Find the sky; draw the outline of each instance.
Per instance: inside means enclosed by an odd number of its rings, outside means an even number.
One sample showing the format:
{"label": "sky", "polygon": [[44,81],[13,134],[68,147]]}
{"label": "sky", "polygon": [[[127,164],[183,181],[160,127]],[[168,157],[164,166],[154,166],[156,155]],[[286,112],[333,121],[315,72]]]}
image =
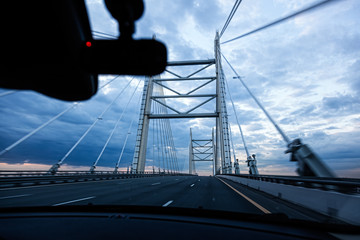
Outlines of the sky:
{"label": "sky", "polygon": [[[300,138],[340,177],[360,178],[360,47],[360,0],[339,0],[273,27],[220,46],[222,52],[255,95],[290,139]],[[133,123],[120,165],[121,169],[126,169],[132,161],[140,107],[139,103],[144,77],[121,76],[102,89],[91,99],[81,103],[10,151],[0,157],[0,169],[47,169],[63,157],[103,111],[124,88],[123,93],[64,162],[62,170],[74,169],[87,170],[96,159],[118,119],[124,113],[102,157],[99,161],[97,170],[112,170],[118,159],[131,123]],[[145,0],[145,13],[136,23],[135,39],[155,37],[167,46],[169,61],[214,59],[214,39],[216,31],[221,31],[235,1],[227,0]],[[222,65],[250,153],[257,154],[259,174],[295,175],[296,163],[289,161],[290,156],[285,154],[286,145],[276,130],[243,87],[224,60]],[[17,91],[0,98],[0,151],[7,147],[74,103],[57,100],[32,91]],[[243,0],[220,41],[223,42],[319,1],[313,0]],[[197,138],[209,138],[215,123],[215,119],[170,119],[180,171],[188,171],[188,149],[190,127]],[[105,7],[102,0],[86,0],[92,30],[119,36],[118,26]],[[240,173],[248,173],[245,161],[246,156],[228,92],[226,99],[236,156],[240,161]],[[160,163],[154,153],[153,126],[150,122],[147,166],[158,168]],[[196,164],[197,173],[205,175],[212,174],[212,165],[207,162]],[[169,101],[168,104],[184,111],[196,103],[191,101]],[[193,83],[186,85],[171,85],[184,92],[202,83]],[[208,102],[197,111],[214,111],[214,102]],[[100,87],[115,77],[111,75],[101,75]],[[196,68],[174,69],[182,76]],[[214,68],[209,68],[198,76],[208,76],[215,73]],[[215,89],[211,84],[201,91],[209,93]],[[1,89],[0,94],[10,90]],[[169,77],[168,72],[163,78]]]}

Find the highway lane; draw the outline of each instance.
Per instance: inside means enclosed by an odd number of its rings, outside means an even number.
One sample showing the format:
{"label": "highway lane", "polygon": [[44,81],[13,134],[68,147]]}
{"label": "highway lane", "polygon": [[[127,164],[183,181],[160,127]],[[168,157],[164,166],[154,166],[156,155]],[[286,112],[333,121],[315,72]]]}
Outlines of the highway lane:
{"label": "highway lane", "polygon": [[136,178],[70,183],[39,186],[20,187],[0,190],[0,207],[33,206],[86,205],[84,204],[105,205],[142,205],[172,207],[201,208],[260,214],[282,212],[292,217],[312,220],[316,220],[320,217],[311,213],[305,215],[303,209],[295,208],[263,194],[248,189],[240,185],[227,180],[225,181],[215,177],[193,176],[164,176],[162,177]]}

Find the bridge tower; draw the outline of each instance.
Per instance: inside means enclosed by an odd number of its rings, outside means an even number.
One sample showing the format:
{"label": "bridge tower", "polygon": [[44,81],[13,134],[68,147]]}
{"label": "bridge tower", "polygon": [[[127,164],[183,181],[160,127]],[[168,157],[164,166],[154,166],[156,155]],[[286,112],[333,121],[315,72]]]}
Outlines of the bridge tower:
{"label": "bridge tower", "polygon": [[192,135],[192,131],[190,128],[190,134],[189,155],[189,174],[194,174],[196,173],[195,168],[195,162],[200,161],[198,162],[203,162],[207,161],[212,162],[214,163],[215,157],[214,159],[215,153],[214,155],[215,148],[214,135],[214,131],[212,131],[212,137],[208,139],[194,139]]}
{"label": "bridge tower", "polygon": [[[168,62],[167,67],[196,66],[200,66],[200,68],[184,76],[178,74],[168,69],[164,70],[173,76],[172,78],[148,77],[145,81],[141,105],[141,108],[137,133],[134,157],[132,167],[132,172],[143,172],[145,169],[147,142],[149,127],[149,122],[151,119],[182,118],[216,118],[215,135],[214,164],[214,170],[215,174],[225,173],[231,171],[231,161],[230,148],[229,131],[226,107],[225,98],[225,88],[224,77],[221,64],[221,58],[219,42],[219,34],[216,33],[214,48],[215,52],[215,58],[204,60],[180,61]],[[175,107],[170,106],[166,101],[175,99],[195,99],[200,104],[195,104],[185,111]],[[153,113],[150,109],[153,101],[165,107],[170,112],[162,113]],[[186,92],[182,92],[181,84],[187,81],[198,82],[198,86]],[[197,77],[195,75],[215,64],[215,74],[210,76],[203,76]],[[205,104],[210,102],[215,102],[215,107],[213,111],[207,111],[201,112],[195,111]],[[153,89],[156,84],[171,93],[167,95],[154,95]],[[197,93],[201,89],[212,84],[216,92],[202,93]],[[171,86],[169,83],[176,83]]]}

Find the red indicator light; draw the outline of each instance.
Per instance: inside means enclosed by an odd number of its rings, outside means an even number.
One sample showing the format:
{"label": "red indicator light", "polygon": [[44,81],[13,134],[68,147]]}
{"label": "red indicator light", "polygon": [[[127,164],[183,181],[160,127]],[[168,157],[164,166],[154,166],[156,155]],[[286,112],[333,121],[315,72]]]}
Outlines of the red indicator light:
{"label": "red indicator light", "polygon": [[87,41],[86,44],[87,47],[91,47],[92,45],[93,44],[89,41]]}

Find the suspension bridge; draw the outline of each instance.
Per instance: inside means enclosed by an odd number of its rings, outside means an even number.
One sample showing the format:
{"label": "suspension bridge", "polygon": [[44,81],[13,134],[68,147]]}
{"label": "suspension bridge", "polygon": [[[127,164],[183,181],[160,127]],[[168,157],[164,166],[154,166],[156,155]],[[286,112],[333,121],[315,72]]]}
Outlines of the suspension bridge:
{"label": "suspension bridge", "polygon": [[[299,139],[290,139],[268,112],[221,51],[221,45],[252,34],[320,6],[324,1],[227,41],[221,43],[221,38],[241,2],[237,0],[222,30],[216,33],[214,41],[214,58],[173,61],[167,62],[166,76],[147,76],[144,81],[132,78],[100,113],[70,148],[47,170],[18,171],[14,170],[0,171],[0,207],[81,204],[123,204],[171,206],[215,209],[266,214],[278,212],[284,213],[291,217],[319,221],[332,218],[338,221],[360,224],[360,214],[352,214],[360,200],[359,195],[360,180],[337,178],[311,148]],[[291,155],[289,160],[297,162],[297,172],[299,177],[262,175],[257,166],[257,156],[249,151],[246,141],[222,65],[227,64],[245,89],[281,136],[287,146],[285,152]],[[124,93],[131,85],[136,86],[126,100],[121,102],[124,106],[96,159],[89,162],[88,171],[63,171],[62,167],[68,158]],[[213,119],[214,125],[205,138],[198,138],[192,129],[183,129],[189,136],[187,172],[182,172],[178,158],[170,119],[201,118]],[[127,112],[129,104],[135,99],[139,107],[138,122],[131,121],[123,132],[125,139],[111,171],[96,171],[111,140]],[[75,102],[1,151],[0,156],[5,156],[28,139],[53,123],[81,103]],[[232,107],[243,146],[246,159],[242,159],[236,155],[228,111],[228,106]],[[125,170],[119,170],[131,131],[137,123],[137,128],[132,161]],[[212,170],[212,177],[196,176],[198,162],[208,163]],[[177,72],[177,68],[190,67],[191,71],[184,75]],[[115,77],[100,87],[99,91],[113,83],[119,77]],[[1,93],[0,97],[6,97],[17,92],[11,90]],[[247,169],[240,169],[239,162],[247,162]],[[318,199],[324,198],[335,199],[325,204]],[[135,96],[142,85],[143,89],[137,100]],[[179,107],[178,102],[187,103],[185,107]]]}

